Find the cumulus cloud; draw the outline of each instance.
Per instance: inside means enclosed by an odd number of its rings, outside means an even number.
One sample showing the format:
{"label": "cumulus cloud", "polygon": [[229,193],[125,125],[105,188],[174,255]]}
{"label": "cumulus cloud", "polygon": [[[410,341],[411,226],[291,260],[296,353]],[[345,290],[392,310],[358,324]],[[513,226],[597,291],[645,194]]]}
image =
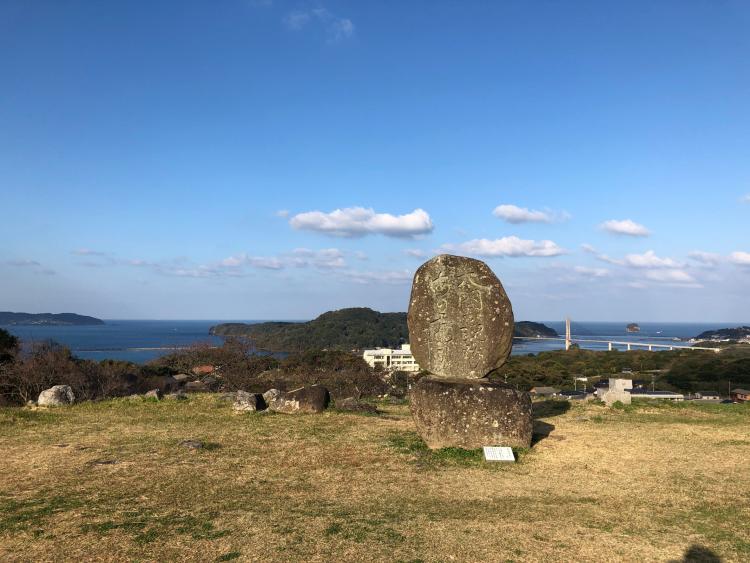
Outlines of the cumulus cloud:
{"label": "cumulus cloud", "polygon": [[685,265],[670,258],[659,258],[652,249],[642,254],[629,254],[621,261],[622,265],[634,268],[650,268],[654,269],[669,268],[681,268]]}
{"label": "cumulus cloud", "polygon": [[737,265],[744,266],[750,266],[750,253],[742,251],[735,251],[730,254],[730,258],[731,262]]}
{"label": "cumulus cloud", "polygon": [[693,251],[688,254],[689,258],[695,261],[704,266],[717,266],[721,261],[721,256],[717,254],[701,251]]}
{"label": "cumulus cloud", "polygon": [[329,213],[318,211],[312,211],[298,214],[292,217],[289,222],[292,227],[299,230],[308,230],[339,237],[359,237],[371,234],[380,234],[391,237],[412,238],[428,234],[433,231],[433,223],[428,213],[421,209],[416,209],[410,213],[398,216],[387,213],[377,213],[371,208],[354,207],[335,210]]}
{"label": "cumulus cloud", "polygon": [[465,254],[487,257],[548,257],[561,255],[567,252],[551,240],[544,240],[538,241],[521,239],[515,236],[509,236],[494,240],[484,239],[476,239],[458,244],[445,244],[442,248],[448,251],[458,251]]}
{"label": "cumulus cloud", "polygon": [[286,14],[283,19],[284,25],[291,31],[299,31],[310,25],[315,24],[323,27],[329,43],[339,42],[353,37],[355,33],[355,25],[349,18],[341,17],[335,15],[325,8],[316,8],[312,9],[300,9],[294,10]]}
{"label": "cumulus cloud", "polygon": [[566,212],[556,212],[548,210],[543,211],[524,208],[509,204],[504,204],[496,207],[493,211],[493,215],[509,223],[515,224],[533,222],[550,223],[555,221],[566,220],[571,216]]}
{"label": "cumulus cloud", "polygon": [[616,235],[622,235],[638,237],[645,237],[651,234],[649,230],[643,225],[637,223],[629,219],[623,220],[612,220],[604,221],[600,226],[601,229]]}

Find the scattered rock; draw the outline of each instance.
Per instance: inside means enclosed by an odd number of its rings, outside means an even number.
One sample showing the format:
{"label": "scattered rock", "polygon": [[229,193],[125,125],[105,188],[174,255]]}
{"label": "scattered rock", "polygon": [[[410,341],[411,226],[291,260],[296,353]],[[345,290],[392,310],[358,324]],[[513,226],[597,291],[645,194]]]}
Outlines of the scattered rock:
{"label": "scattered rock", "polygon": [[157,389],[153,389],[144,394],[144,398],[147,399],[152,399],[161,400],[162,396],[162,394],[161,390]]}
{"label": "scattered rock", "polygon": [[180,373],[173,376],[174,380],[178,382],[179,383],[183,383],[183,382],[195,379],[196,376],[189,374],[184,373]]}
{"label": "scattered rock", "polygon": [[528,448],[531,443],[533,422],[530,396],[502,383],[483,380],[447,380],[439,378],[425,377],[415,384],[411,392],[411,411],[417,430],[430,448],[458,447],[468,449],[474,449],[486,446],[507,446]]}
{"label": "scattered rock", "polygon": [[273,388],[263,393],[262,396],[267,405],[269,404],[277,398],[282,393],[280,390]]}
{"label": "scattered rock", "polygon": [[165,399],[174,400],[184,400],[188,399],[184,391],[181,390],[176,392],[165,395]]}
{"label": "scattered rock", "polygon": [[101,459],[99,460],[94,460],[90,462],[88,462],[92,465],[113,465],[118,463],[118,461],[113,459]]}
{"label": "scattered rock", "polygon": [[215,366],[211,365],[199,365],[201,366],[196,366],[191,369],[192,373],[197,376],[208,375],[215,371]]}
{"label": "scattered rock", "polygon": [[443,254],[427,261],[416,272],[412,287],[407,319],[409,327],[411,350],[420,367],[441,378],[479,379],[503,365],[511,352],[514,327],[512,307],[499,279],[484,262],[469,258]]}
{"label": "scattered rock", "polygon": [[237,394],[236,392],[226,392],[217,396],[217,399],[221,401],[234,402]]}
{"label": "scattered rock", "polygon": [[57,385],[41,392],[38,398],[37,404],[40,406],[59,406],[73,404],[75,401],[75,397],[71,387],[68,385]]}
{"label": "scattered rock", "polygon": [[233,410],[240,412],[251,412],[266,410],[266,404],[262,395],[243,391],[238,391],[235,396],[233,407]]}
{"label": "scattered rock", "polygon": [[330,396],[328,391],[325,387],[318,385],[314,385],[301,388],[284,393],[280,392],[277,396],[267,403],[269,409],[275,412],[287,414],[310,413],[319,413],[326,409],[330,401]]}
{"label": "scattered rock", "polygon": [[199,440],[190,439],[184,440],[179,443],[180,446],[185,447],[191,449],[200,449],[204,447],[204,442]]}
{"label": "scattered rock", "polygon": [[377,408],[373,405],[359,401],[353,397],[349,397],[341,400],[337,400],[335,404],[336,408],[341,411],[365,413],[373,414],[377,414]]}

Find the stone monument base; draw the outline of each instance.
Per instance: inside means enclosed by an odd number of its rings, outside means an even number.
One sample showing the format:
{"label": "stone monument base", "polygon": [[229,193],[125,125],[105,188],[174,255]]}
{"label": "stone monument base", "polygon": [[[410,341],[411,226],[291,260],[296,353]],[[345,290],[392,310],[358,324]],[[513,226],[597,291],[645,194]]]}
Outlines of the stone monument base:
{"label": "stone monument base", "polygon": [[532,435],[532,408],[530,396],[504,384],[481,379],[441,379],[433,377],[424,377],[411,388],[410,397],[412,415],[419,434],[430,448],[458,447],[468,449],[473,449],[490,446],[530,447]]}

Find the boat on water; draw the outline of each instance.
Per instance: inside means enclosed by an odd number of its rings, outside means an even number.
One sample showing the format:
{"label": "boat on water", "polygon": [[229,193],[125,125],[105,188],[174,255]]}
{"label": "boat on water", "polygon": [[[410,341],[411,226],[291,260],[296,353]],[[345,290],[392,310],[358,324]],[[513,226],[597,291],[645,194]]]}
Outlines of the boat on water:
{"label": "boat on water", "polygon": [[640,326],[636,323],[631,323],[626,326],[626,332],[631,333],[635,333],[640,332]]}

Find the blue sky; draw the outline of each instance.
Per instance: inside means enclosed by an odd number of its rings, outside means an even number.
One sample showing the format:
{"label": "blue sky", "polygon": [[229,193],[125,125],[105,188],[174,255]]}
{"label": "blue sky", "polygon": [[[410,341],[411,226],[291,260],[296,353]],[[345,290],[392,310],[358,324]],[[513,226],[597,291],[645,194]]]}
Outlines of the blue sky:
{"label": "blue sky", "polygon": [[0,8],[0,310],[74,312],[109,318],[233,319],[310,318],[335,307],[368,306],[384,311],[405,310],[413,270],[435,253],[450,252],[484,258],[503,281],[519,319],[674,321],[750,321],[750,33],[750,4],[744,1],[606,2],[293,2],[253,0],[142,2],[3,0]]}

